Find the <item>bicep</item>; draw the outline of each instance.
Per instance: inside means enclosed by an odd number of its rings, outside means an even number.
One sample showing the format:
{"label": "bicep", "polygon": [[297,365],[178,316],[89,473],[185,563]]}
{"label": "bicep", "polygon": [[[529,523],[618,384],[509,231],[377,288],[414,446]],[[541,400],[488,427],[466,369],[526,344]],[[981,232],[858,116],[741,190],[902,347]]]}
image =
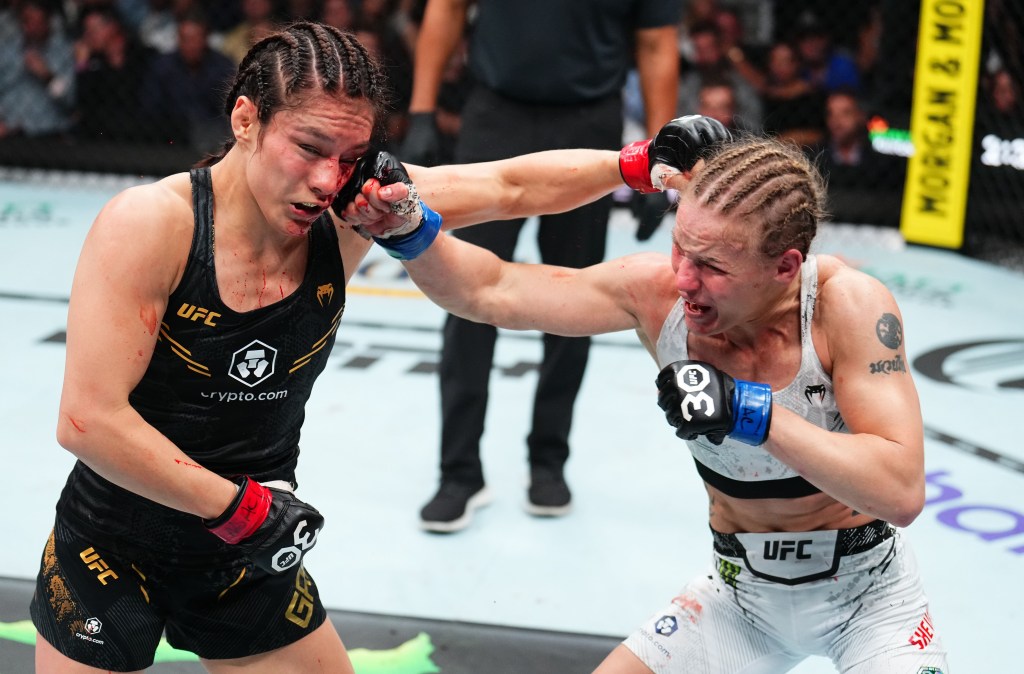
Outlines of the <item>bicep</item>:
{"label": "bicep", "polygon": [[146,371],[160,332],[161,323],[174,273],[174,267],[160,256],[144,253],[144,238],[126,236],[111,225],[98,220],[86,239],[74,278],[68,316],[64,403],[115,408],[126,403],[129,395]]}
{"label": "bicep", "polygon": [[920,447],[923,442],[922,418],[918,396],[910,371],[903,340],[903,319],[889,291],[875,289],[856,308],[844,310],[843,330],[834,330],[830,340],[833,363],[833,380],[839,409],[851,432],[872,434],[910,448]]}

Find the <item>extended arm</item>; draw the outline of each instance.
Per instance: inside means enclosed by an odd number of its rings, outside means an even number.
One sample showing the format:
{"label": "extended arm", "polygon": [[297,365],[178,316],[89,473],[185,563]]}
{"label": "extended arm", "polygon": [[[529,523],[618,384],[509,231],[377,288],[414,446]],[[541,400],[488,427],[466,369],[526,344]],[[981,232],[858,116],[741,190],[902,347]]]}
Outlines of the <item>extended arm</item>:
{"label": "extended arm", "polygon": [[446,230],[487,221],[508,219],[568,211],[606,195],[622,185],[617,152],[579,149],[546,151],[488,163],[440,166],[429,169],[413,166],[409,167],[410,176],[419,188],[420,197],[443,216]]}
{"label": "extended arm", "polygon": [[[417,187],[418,197],[443,216],[445,229],[451,229],[483,222],[567,211],[600,198],[625,183],[636,191],[651,192],[666,189],[665,181],[675,175],[686,174],[707,148],[730,137],[728,130],[712,118],[693,115],[672,120],[663,126],[653,140],[636,141],[618,152],[599,150],[556,150],[529,154],[499,161],[428,168],[410,165],[402,169]],[[409,187],[400,181],[382,186],[377,179],[364,179],[377,174],[367,169],[388,164],[380,161],[381,152],[371,152],[362,159],[350,183],[343,188],[334,203],[334,212],[353,224],[371,226],[374,234],[403,226],[403,214],[392,212],[397,204],[409,198]]]}
{"label": "extended arm", "polygon": [[640,327],[640,316],[655,284],[665,282],[664,274],[671,271],[665,255],[649,253],[628,256],[581,269],[505,262],[489,251],[451,236],[440,236],[419,257],[403,262],[411,278],[430,299],[448,311],[466,319],[510,329],[534,329],[549,333],[571,336],[592,335]]}

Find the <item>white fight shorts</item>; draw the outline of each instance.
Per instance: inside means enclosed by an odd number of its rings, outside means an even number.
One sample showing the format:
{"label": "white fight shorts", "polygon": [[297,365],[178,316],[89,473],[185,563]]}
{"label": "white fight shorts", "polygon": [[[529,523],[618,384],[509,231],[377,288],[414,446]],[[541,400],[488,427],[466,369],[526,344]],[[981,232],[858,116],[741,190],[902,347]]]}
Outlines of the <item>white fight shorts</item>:
{"label": "white fight shorts", "polygon": [[766,674],[786,672],[811,654],[829,658],[840,672],[847,674],[949,674],[946,652],[935,630],[912,552],[904,544],[898,532],[887,523],[877,521],[857,528],[831,531],[725,534],[714,532],[715,546],[712,571],[693,580],[666,606],[623,642],[656,674]]}

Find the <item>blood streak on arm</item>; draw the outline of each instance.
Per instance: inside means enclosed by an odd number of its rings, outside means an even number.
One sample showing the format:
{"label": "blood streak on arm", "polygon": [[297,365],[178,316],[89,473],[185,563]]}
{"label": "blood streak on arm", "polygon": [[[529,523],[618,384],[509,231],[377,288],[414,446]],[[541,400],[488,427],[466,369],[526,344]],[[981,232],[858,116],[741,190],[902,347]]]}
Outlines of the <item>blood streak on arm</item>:
{"label": "blood streak on arm", "polygon": [[181,466],[192,468],[203,468],[197,464],[195,464],[175,458],[174,460],[176,464],[183,465]]}
{"label": "blood streak on arm", "polygon": [[151,336],[155,334],[157,321],[156,311],[150,306],[141,306],[139,314],[140,318]]}

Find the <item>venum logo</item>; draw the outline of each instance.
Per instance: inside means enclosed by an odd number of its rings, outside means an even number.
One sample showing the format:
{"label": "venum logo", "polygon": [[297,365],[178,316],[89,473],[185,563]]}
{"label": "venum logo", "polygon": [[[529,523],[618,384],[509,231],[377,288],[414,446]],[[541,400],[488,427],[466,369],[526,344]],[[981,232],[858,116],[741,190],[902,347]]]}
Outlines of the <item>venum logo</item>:
{"label": "venum logo", "polygon": [[825,384],[817,384],[815,385],[810,385],[806,386],[804,392],[805,398],[810,404],[816,399],[819,404],[823,402],[827,392]]}
{"label": "venum logo", "polygon": [[276,358],[278,350],[258,340],[253,341],[233,354],[229,370],[229,376],[249,387],[254,387],[269,378],[274,374]]}
{"label": "venum logo", "polygon": [[330,303],[333,298],[334,290],[332,282],[317,286],[316,296],[318,301],[322,307],[330,304]]}

